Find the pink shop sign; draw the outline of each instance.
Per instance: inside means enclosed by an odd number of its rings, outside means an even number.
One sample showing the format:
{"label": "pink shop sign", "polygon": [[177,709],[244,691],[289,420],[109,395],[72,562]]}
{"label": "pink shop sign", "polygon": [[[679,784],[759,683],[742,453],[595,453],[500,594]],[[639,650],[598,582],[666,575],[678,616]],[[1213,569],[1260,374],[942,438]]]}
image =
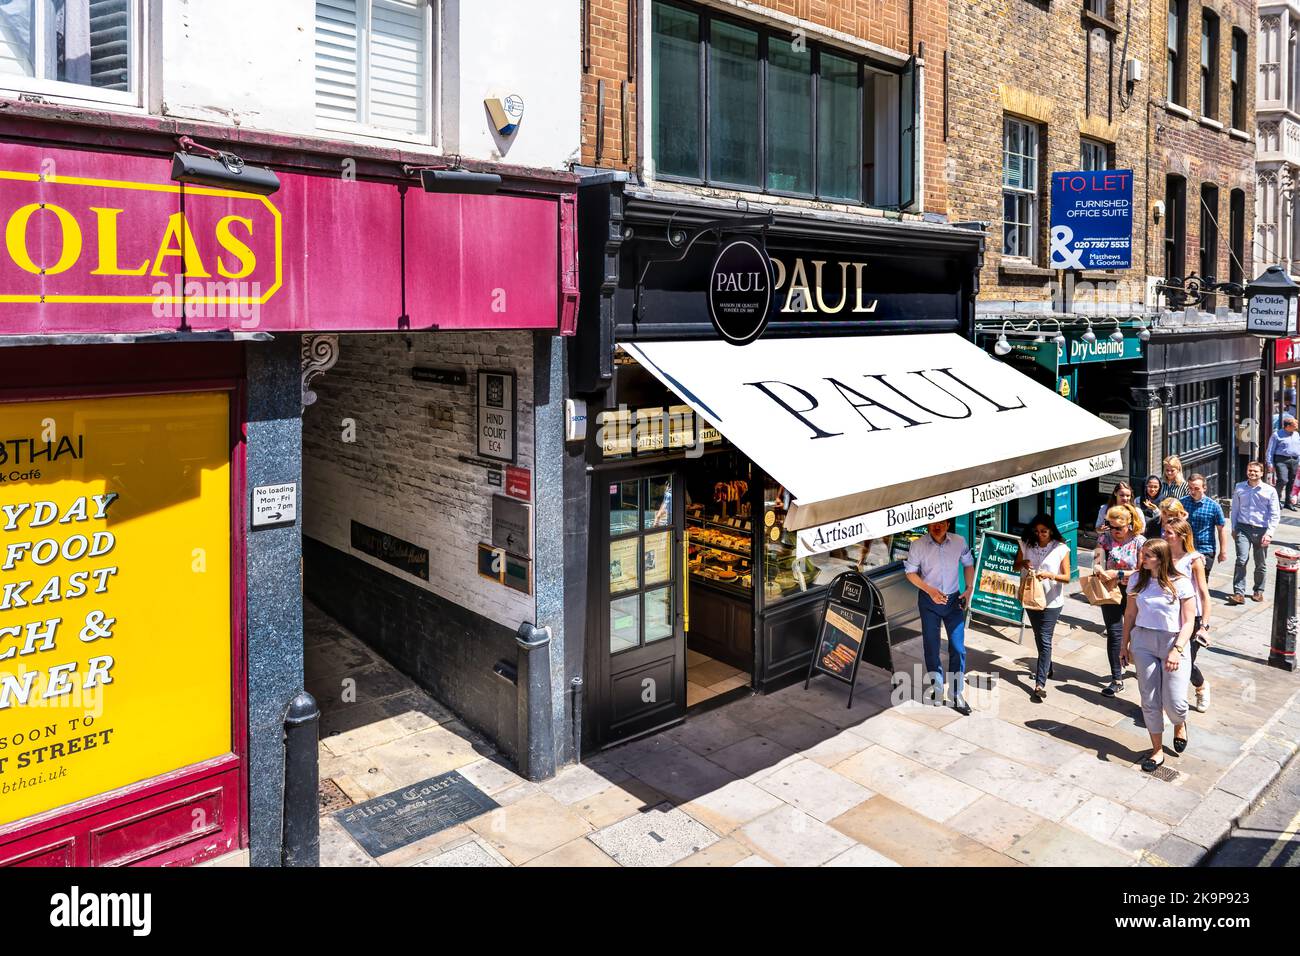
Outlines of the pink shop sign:
{"label": "pink shop sign", "polygon": [[196,186],[181,187],[170,180],[170,158],[131,156],[0,143],[0,335],[127,333],[175,330],[183,324],[196,331],[393,331],[401,329],[512,329],[573,331],[577,305],[574,201],[571,193],[464,196],[423,193],[418,186],[282,173],[280,191],[268,197]]}

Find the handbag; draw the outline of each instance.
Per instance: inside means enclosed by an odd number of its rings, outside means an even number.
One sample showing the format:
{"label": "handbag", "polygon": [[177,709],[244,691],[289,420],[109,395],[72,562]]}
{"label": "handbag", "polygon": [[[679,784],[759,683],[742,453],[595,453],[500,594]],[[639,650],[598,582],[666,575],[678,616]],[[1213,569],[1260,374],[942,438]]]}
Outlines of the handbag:
{"label": "handbag", "polygon": [[1106,605],[1116,605],[1122,602],[1121,591],[1118,580],[1113,584],[1108,584],[1097,572],[1081,577],[1081,586],[1083,594],[1090,604],[1095,606]]}
{"label": "handbag", "polygon": [[1025,569],[1021,573],[1018,591],[1018,598],[1024,610],[1040,611],[1046,608],[1045,588],[1043,583],[1030,569]]}

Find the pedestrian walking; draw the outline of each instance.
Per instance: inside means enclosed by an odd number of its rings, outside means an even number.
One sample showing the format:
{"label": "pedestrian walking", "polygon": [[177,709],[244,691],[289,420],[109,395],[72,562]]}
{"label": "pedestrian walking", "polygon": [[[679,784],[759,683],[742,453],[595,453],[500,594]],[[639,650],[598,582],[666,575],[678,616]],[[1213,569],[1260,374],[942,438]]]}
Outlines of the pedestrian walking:
{"label": "pedestrian walking", "polygon": [[1227,561],[1228,543],[1227,523],[1222,509],[1217,501],[1206,495],[1206,478],[1200,474],[1194,474],[1188,479],[1189,495],[1181,500],[1195,537],[1196,549],[1203,555],[1207,580],[1216,561]]}
{"label": "pedestrian walking", "polygon": [[1052,677],[1052,636],[1064,606],[1064,585],[1071,581],[1070,550],[1051,518],[1043,514],[1034,517],[1026,527],[1021,541],[1019,554],[1014,565],[1016,570],[1028,570],[1043,584],[1045,603],[1043,610],[1027,610],[1038,653],[1038,659],[1035,671],[1035,685],[1031,697],[1036,702],[1041,702],[1046,694],[1046,681]]}
{"label": "pedestrian walking", "polygon": [[911,543],[905,562],[906,578],[919,589],[918,602],[922,627],[924,655],[928,678],[932,681],[931,699],[936,703],[948,703],[945,693],[945,676],[940,657],[940,626],[947,631],[949,649],[949,668],[952,673],[952,691],[951,704],[958,713],[969,716],[971,709],[964,697],[964,677],[966,658],[964,642],[965,608],[974,581],[974,562],[970,548],[963,537],[951,532],[949,520],[930,522],[926,534]]}
{"label": "pedestrian walking", "polygon": [[1267,552],[1280,521],[1280,507],[1276,489],[1263,482],[1264,466],[1260,461],[1250,461],[1246,467],[1247,480],[1237,484],[1232,497],[1231,514],[1236,554],[1232,594],[1228,603],[1235,605],[1244,605],[1247,562],[1253,553],[1254,559],[1254,583],[1252,599],[1257,602],[1263,602]]}
{"label": "pedestrian walking", "polygon": [[1100,506],[1095,525],[1095,529],[1098,533],[1104,530],[1106,522],[1106,514],[1109,509],[1117,505],[1131,505],[1134,501],[1134,494],[1132,486],[1126,481],[1119,481],[1116,485],[1106,503]]}
{"label": "pedestrian walking", "polygon": [[1195,537],[1191,526],[1186,520],[1176,519],[1167,524],[1162,537],[1169,546],[1175,569],[1192,581],[1195,601],[1195,618],[1190,645],[1191,685],[1195,692],[1194,708],[1201,713],[1207,712],[1210,701],[1210,688],[1196,662],[1199,649],[1209,646],[1211,606],[1204,557],[1195,547]]}
{"label": "pedestrian walking", "polygon": [[1285,413],[1281,419],[1281,427],[1275,430],[1269,439],[1264,460],[1269,480],[1274,482],[1281,506],[1289,510],[1296,510],[1293,500],[1293,486],[1297,476],[1297,468],[1300,464],[1300,425],[1295,417]]}
{"label": "pedestrian walking", "polygon": [[1164,529],[1171,520],[1186,519],[1187,513],[1179,498],[1167,497],[1160,502],[1156,517],[1147,522],[1143,532],[1146,537],[1158,539],[1162,537]]}
{"label": "pedestrian walking", "polygon": [[1172,497],[1180,499],[1189,493],[1188,484],[1184,476],[1182,464],[1180,458],[1174,454],[1165,458],[1162,463],[1164,476],[1160,496],[1161,501],[1168,497]]}
{"label": "pedestrian walking", "polygon": [[1187,649],[1195,619],[1194,594],[1190,580],[1174,568],[1168,544],[1161,540],[1145,542],[1141,550],[1141,568],[1130,576],[1129,601],[1124,620],[1123,661],[1133,661],[1136,670],[1144,722],[1152,744],[1152,752],[1141,764],[1142,771],[1153,772],[1164,764],[1163,740],[1164,720],[1166,714],[1174,726],[1173,750],[1180,755],[1188,747],[1187,718],[1188,707],[1187,694],[1190,671]]}
{"label": "pedestrian walking", "polygon": [[1133,507],[1115,506],[1107,512],[1107,528],[1099,537],[1093,556],[1094,574],[1100,573],[1107,584],[1120,584],[1121,603],[1113,605],[1100,605],[1107,637],[1107,648],[1112,681],[1101,692],[1106,696],[1113,697],[1123,689],[1122,655],[1124,618],[1127,606],[1127,575],[1138,569],[1140,550],[1146,539],[1135,524]]}
{"label": "pedestrian walking", "polygon": [[1160,500],[1163,483],[1160,477],[1155,475],[1149,475],[1143,485],[1143,492],[1138,503],[1144,517],[1144,523],[1158,517]]}

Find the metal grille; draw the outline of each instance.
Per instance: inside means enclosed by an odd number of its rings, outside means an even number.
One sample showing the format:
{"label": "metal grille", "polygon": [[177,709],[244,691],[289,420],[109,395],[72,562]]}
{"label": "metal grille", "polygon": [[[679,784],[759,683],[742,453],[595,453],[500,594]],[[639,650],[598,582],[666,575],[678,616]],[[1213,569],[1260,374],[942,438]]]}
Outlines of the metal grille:
{"label": "metal grille", "polygon": [[319,814],[324,815],[353,805],[353,801],[332,778],[322,778],[319,787]]}
{"label": "metal grille", "polygon": [[1151,776],[1166,782],[1175,782],[1180,776],[1180,772],[1166,765],[1164,765],[1152,771]]}

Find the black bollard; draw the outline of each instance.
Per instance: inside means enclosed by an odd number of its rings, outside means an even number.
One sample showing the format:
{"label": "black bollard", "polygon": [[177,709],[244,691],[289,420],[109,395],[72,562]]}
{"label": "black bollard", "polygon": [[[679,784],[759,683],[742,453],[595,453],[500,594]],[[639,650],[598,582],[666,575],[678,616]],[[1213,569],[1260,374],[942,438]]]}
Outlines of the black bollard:
{"label": "black bollard", "polygon": [[1300,553],[1287,549],[1279,549],[1274,552],[1276,559],[1276,571],[1271,646],[1268,661],[1269,665],[1292,671],[1296,669],[1297,615],[1297,571],[1300,566]]}
{"label": "black bollard", "polygon": [[318,733],[319,709],[313,697],[305,690],[299,692],[290,703],[285,718],[285,777],[282,846],[282,865],[286,867],[313,867],[319,865],[319,814]]}

